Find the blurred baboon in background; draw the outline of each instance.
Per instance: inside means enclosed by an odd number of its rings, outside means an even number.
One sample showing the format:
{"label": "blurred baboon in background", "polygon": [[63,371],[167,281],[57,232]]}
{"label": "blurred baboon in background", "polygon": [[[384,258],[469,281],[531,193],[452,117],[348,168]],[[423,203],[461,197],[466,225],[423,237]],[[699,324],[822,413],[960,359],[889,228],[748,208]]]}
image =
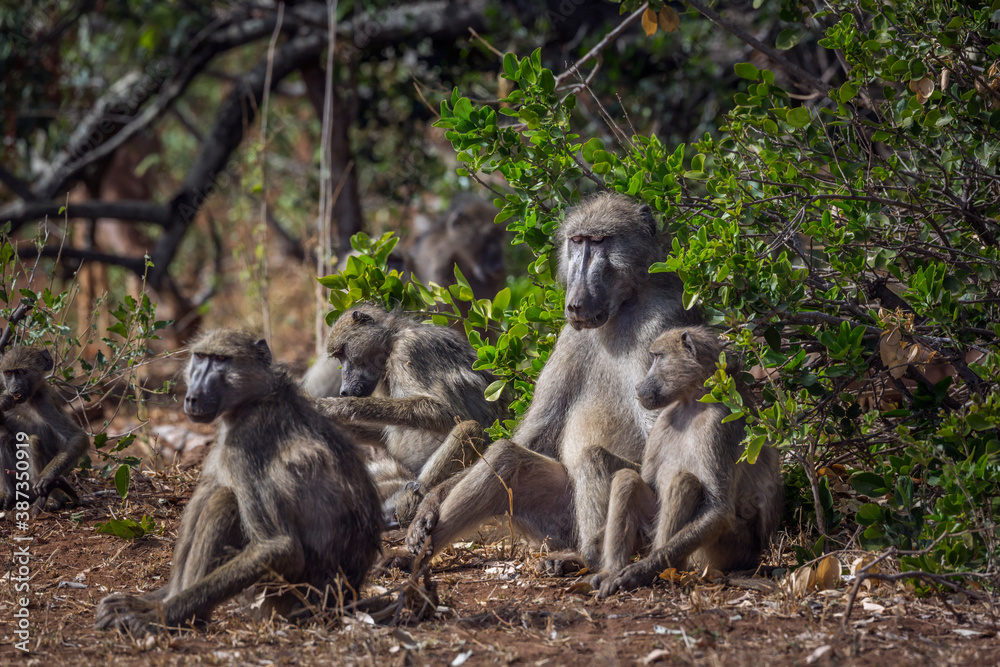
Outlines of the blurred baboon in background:
{"label": "blurred baboon in background", "polygon": [[498,211],[492,203],[468,194],[460,194],[455,197],[450,207],[436,224],[416,233],[406,255],[408,268],[425,284],[432,282],[445,286],[455,283],[454,268],[456,264],[469,283],[476,299],[493,298],[505,285],[504,249],[506,244],[505,226],[493,223]]}
{"label": "blurred baboon in background", "polygon": [[[591,581],[604,597],[617,591],[650,584],[665,568],[687,569],[690,556],[700,568],[707,565],[722,571],[757,567],[762,552],[779,523],[783,496],[778,453],[765,445],[754,464],[738,462],[745,429],[744,419],[722,423],[731,412],[723,403],[703,403],[698,400],[707,393],[703,383],[715,372],[722,346],[717,335],[705,326],[669,330],[656,339],[651,348],[654,360],[646,377],[635,387],[641,404],[648,409],[662,409],[649,436],[640,473],[628,468],[618,471],[613,478],[601,570]],[[650,553],[643,559],[629,566],[631,555],[651,541]],[[727,358],[727,375],[739,379],[739,364]],[[741,387],[745,405],[750,405],[750,395]]]}
{"label": "blurred baboon in background", "polygon": [[[639,405],[634,389],[651,363],[650,344],[666,327],[697,323],[701,316],[681,306],[682,284],[672,273],[648,274],[648,266],[664,257],[651,209],[621,195],[604,194],[589,199],[569,212],[555,239],[559,255],[559,280],[566,285],[566,323],[536,384],[532,402],[510,440],[495,442],[480,461],[458,479],[449,493],[430,492],[423,501],[407,536],[408,547],[417,554],[429,537],[434,553],[487,519],[512,510],[514,522],[526,536],[558,549],[576,549],[588,565],[595,569],[601,557],[601,541],[612,475],[621,468],[637,468],[656,413]],[[570,555],[558,555],[546,561],[543,569],[556,575],[568,568]]]}
{"label": "blurred baboon in background", "polygon": [[[13,470],[15,466],[5,467],[15,459],[15,436],[21,431],[29,436],[29,460],[30,497],[51,511],[78,503],[78,496],[62,476],[74,466],[89,446],[89,439],[81,427],[62,409],[62,402],[44,379],[55,367],[49,350],[30,347],[14,347],[0,357],[0,371],[4,392],[0,397],[0,411],[3,415],[0,426],[0,455],[4,460],[5,470]],[[13,480],[5,473],[0,491],[0,508],[11,509],[15,499]]]}
{"label": "blurred baboon in background", "polygon": [[[334,325],[328,338],[328,354],[342,365],[341,398],[316,400],[322,412],[351,429],[358,429],[356,436],[370,444],[383,442],[388,454],[413,475],[419,484],[409,486],[406,493],[419,494],[446,479],[473,461],[487,444],[482,428],[505,416],[505,401],[487,401],[484,396],[486,388],[495,378],[488,372],[471,370],[477,355],[462,334],[450,328],[420,323],[398,312],[389,312],[373,305],[359,305],[345,312]],[[387,516],[400,509],[391,503],[384,507]],[[372,427],[379,440],[373,442]],[[408,517],[398,516],[405,523]]]}
{"label": "blurred baboon in background", "polygon": [[[215,606],[255,584],[262,584],[265,597],[261,612],[265,617],[272,611],[289,618],[307,615],[310,606],[334,605],[356,595],[380,549],[381,522],[376,491],[355,444],[341,430],[319,414],[282,368],[272,366],[268,344],[245,332],[224,329],[205,332],[191,346],[184,411],[192,421],[202,423],[220,420],[216,441],[206,458],[199,484],[183,515],[174,554],[170,581],[162,589],[136,597],[120,593],[105,597],[97,607],[96,627],[114,627],[137,636],[194,621],[207,621]],[[289,591],[286,584],[302,585],[297,592]]]}

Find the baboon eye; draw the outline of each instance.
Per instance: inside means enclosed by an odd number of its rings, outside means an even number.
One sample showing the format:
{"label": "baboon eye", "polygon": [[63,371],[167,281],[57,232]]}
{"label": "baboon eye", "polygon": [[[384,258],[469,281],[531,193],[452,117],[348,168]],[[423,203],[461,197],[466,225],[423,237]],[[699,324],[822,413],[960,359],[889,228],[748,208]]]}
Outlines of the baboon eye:
{"label": "baboon eye", "polygon": [[576,244],[578,244],[582,243],[584,237],[579,235],[571,237],[572,242]]}
{"label": "baboon eye", "polygon": [[590,239],[592,243],[597,244],[602,243],[605,237],[601,236],[592,236]]}
{"label": "baboon eye", "polygon": [[202,360],[206,358],[208,356],[204,353],[195,353],[195,357],[198,359]]}
{"label": "baboon eye", "polygon": [[213,360],[219,362],[225,362],[230,360],[231,358],[230,356],[222,355],[213,355]]}

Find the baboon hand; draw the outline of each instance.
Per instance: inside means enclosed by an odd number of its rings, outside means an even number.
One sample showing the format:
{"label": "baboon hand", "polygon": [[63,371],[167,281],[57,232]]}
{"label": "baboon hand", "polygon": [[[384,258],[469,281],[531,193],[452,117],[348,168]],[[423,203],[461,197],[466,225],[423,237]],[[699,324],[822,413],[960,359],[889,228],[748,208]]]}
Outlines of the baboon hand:
{"label": "baboon hand", "polygon": [[408,530],[406,538],[406,545],[410,552],[419,557],[433,553],[434,547],[432,541],[426,548],[426,552],[423,551],[430,538],[439,518],[441,495],[433,491],[423,498],[424,499],[418,508],[415,517]]}
{"label": "baboon hand", "polygon": [[652,583],[654,576],[646,562],[640,561],[623,568],[617,575],[609,576],[600,582],[598,597],[604,599],[619,591],[634,590],[643,586],[647,586]]}
{"label": "baboon hand", "polygon": [[33,492],[36,497],[45,497],[49,495],[55,483],[55,477],[49,476],[41,476],[34,483],[32,489]]}
{"label": "baboon hand", "polygon": [[139,638],[159,631],[160,627],[156,622],[156,612],[154,606],[150,603],[130,595],[118,593],[107,596],[99,603],[96,614],[95,627],[99,629],[115,629],[124,634]]}
{"label": "baboon hand", "polygon": [[329,398],[318,400],[317,402],[321,412],[325,416],[336,421],[343,422],[347,422],[353,420],[356,414],[356,400],[352,397],[342,397],[340,398]]}
{"label": "baboon hand", "polygon": [[584,560],[576,554],[572,553],[563,553],[540,561],[536,567],[537,572],[543,576],[556,577],[568,576],[577,572],[586,567]]}

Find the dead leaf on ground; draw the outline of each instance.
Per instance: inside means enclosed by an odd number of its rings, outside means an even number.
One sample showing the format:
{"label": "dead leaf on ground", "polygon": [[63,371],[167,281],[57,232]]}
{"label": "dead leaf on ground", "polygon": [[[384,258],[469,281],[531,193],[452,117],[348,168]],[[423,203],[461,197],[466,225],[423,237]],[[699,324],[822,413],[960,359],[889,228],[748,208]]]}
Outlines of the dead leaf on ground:
{"label": "dead leaf on ground", "polygon": [[841,581],[842,564],[836,556],[830,555],[819,562],[816,567],[815,587],[822,591],[836,588],[840,585]]}

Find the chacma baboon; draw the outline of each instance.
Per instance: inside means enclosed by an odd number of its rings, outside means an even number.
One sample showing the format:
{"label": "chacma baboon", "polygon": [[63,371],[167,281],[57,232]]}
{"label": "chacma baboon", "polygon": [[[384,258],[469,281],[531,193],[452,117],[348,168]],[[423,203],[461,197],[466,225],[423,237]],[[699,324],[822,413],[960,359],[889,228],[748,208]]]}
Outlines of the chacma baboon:
{"label": "chacma baboon", "polygon": [[182,517],[169,582],[156,591],[137,597],[119,593],[104,598],[97,608],[96,627],[112,627],[138,635],[209,618],[214,607],[252,585],[263,584],[263,615],[273,612],[293,619],[307,614],[310,607],[332,606],[356,594],[380,549],[381,520],[375,488],[364,467],[358,448],[340,429],[319,414],[309,399],[299,392],[284,369],[272,365],[268,344],[246,332],[221,329],[204,333],[193,342],[185,376],[188,386],[183,409],[192,421],[202,423],[220,419],[216,442],[206,458],[199,484]]}
{"label": "chacma baboon", "polygon": [[406,254],[408,268],[425,284],[433,282],[446,287],[454,282],[454,268],[456,264],[469,283],[476,298],[492,298],[504,287],[505,279],[504,249],[506,242],[504,226],[493,223],[498,211],[491,203],[468,194],[460,194],[455,197],[450,207],[437,223],[417,232]]}
{"label": "chacma baboon", "polygon": [[[326,343],[329,356],[338,360],[342,367],[341,398],[316,400],[322,412],[356,432],[359,439],[373,445],[382,442],[390,456],[411,473],[418,484],[406,485],[400,493],[417,495],[450,477],[476,459],[486,445],[482,427],[504,416],[505,401],[486,401],[484,391],[494,379],[490,373],[471,369],[478,356],[461,333],[449,328],[418,322],[401,314],[370,305],[358,305],[344,313],[333,326]],[[412,505],[397,494],[383,508],[388,517],[394,513],[403,524],[411,517],[400,512],[402,505]]]}
{"label": "chacma baboon", "polygon": [[[89,439],[84,431],[61,407],[59,399],[45,380],[46,376],[55,366],[49,350],[23,346],[10,349],[0,359],[0,369],[4,391],[0,398],[0,411],[4,414],[5,428],[0,426],[0,445],[6,471],[7,459],[14,459],[15,435],[21,431],[29,436],[29,461],[30,498],[51,511],[78,503],[79,498],[62,475],[72,468],[89,447]],[[13,480],[4,473],[4,486],[0,502],[4,509],[10,509],[15,499]]]}
{"label": "chacma baboon", "polygon": [[[535,386],[534,398],[513,435],[513,441],[494,442],[483,458],[453,485],[449,493],[431,492],[424,499],[407,537],[408,547],[417,554],[428,537],[435,552],[487,519],[513,509],[513,520],[526,536],[558,549],[573,549],[595,570],[601,555],[601,540],[612,474],[623,467],[637,468],[656,413],[640,406],[633,388],[651,363],[650,344],[667,327],[699,322],[699,313],[682,309],[682,284],[672,273],[648,274],[648,267],[663,256],[656,223],[649,209],[622,195],[604,194],[587,200],[568,214],[556,239],[559,256],[558,278],[566,287],[565,313],[567,321]],[[557,556],[545,562],[544,570],[560,574],[567,564]]]}
{"label": "chacma baboon", "polygon": [[[425,284],[433,282],[445,287],[455,282],[454,269],[456,263],[468,281],[476,299],[492,299],[505,285],[504,248],[507,244],[503,226],[492,223],[498,210],[490,203],[469,195],[458,195],[444,215],[438,220],[418,229],[401,254],[405,267]],[[334,397],[339,394],[341,383],[340,365],[337,361],[322,355],[310,367],[301,379],[301,386],[306,393],[317,398]],[[391,264],[394,254],[390,256],[390,268],[402,268]]]}
{"label": "chacma baboon", "polygon": [[[667,567],[686,569],[689,559],[722,571],[755,568],[780,519],[782,491],[777,452],[765,446],[754,463],[737,463],[746,426],[743,419],[722,423],[731,412],[724,404],[699,402],[707,391],[703,384],[714,372],[722,348],[718,336],[706,327],[671,328],[655,340],[650,350],[655,357],[647,376],[635,387],[640,402],[646,409],[662,409],[649,436],[640,473],[630,469],[619,470],[613,477],[601,571],[591,580],[602,598],[621,590],[650,584]],[[649,555],[632,565],[627,564],[632,553],[651,541]],[[728,359],[726,374],[739,379],[739,364]],[[741,386],[745,406],[750,404],[750,397]]]}

